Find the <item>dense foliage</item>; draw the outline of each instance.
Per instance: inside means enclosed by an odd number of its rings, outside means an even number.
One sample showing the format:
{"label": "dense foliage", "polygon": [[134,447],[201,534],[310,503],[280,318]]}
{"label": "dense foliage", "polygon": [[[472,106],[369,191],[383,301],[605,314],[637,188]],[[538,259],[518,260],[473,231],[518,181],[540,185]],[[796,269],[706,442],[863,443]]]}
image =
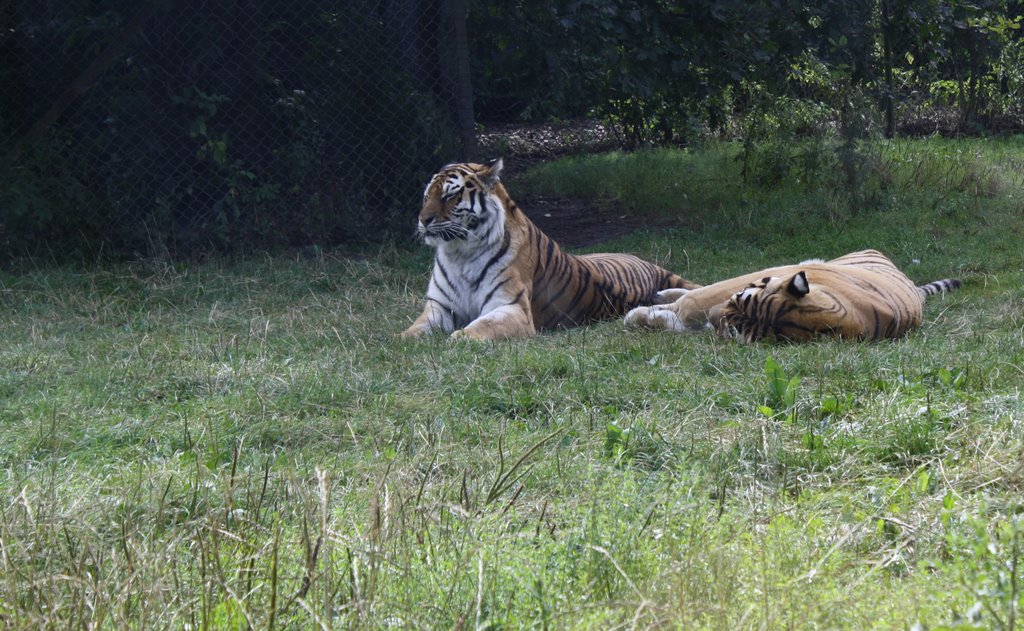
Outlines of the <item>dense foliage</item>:
{"label": "dense foliage", "polygon": [[[173,6],[165,1],[11,1],[0,7],[0,80],[0,246],[5,253],[95,257],[171,256],[373,240],[407,231],[424,179],[439,166],[469,151],[456,129],[462,70],[469,63],[478,122],[491,124],[595,118],[608,125],[622,147],[689,143],[716,133],[742,141],[743,177],[768,185],[808,158],[795,151],[794,138],[819,138],[824,145],[811,154],[842,163],[840,186],[850,193],[867,177],[858,142],[870,135],[1019,131],[1024,110],[1024,49],[1020,0],[875,0],[798,2],[793,0],[544,0],[388,0],[274,2],[259,0]],[[156,13],[87,85],[74,80],[113,46],[146,6]],[[457,15],[465,15],[469,58],[461,58]],[[30,131],[50,109],[59,115],[37,135]]]}
{"label": "dense foliage", "polygon": [[792,109],[794,99],[825,107],[825,120],[840,121],[867,116],[890,137],[901,124],[908,131],[934,131],[936,110],[953,116],[937,127],[953,132],[976,132],[1020,127],[1024,62],[1020,32],[1022,3],[1005,0],[912,2],[900,0],[794,2],[790,0],[703,0],[681,3],[664,0],[520,0],[506,4],[479,0],[470,3],[478,110],[481,120],[560,118],[588,114],[608,118],[620,124],[627,143],[666,143],[690,137],[694,129],[723,130],[740,115],[770,104],[777,113]]}
{"label": "dense foliage", "polygon": [[[90,259],[100,250],[117,255],[171,255],[359,240],[399,227],[417,201],[422,179],[453,153],[453,126],[440,69],[444,33],[437,12],[410,1],[386,8],[367,0],[344,4],[323,0],[283,3],[261,0],[175,6],[159,1],[111,0],[107,2],[6,2],[0,17],[4,88],[0,93],[0,159],[11,162],[0,169],[0,241],[9,252],[54,248],[63,257],[65,245],[75,245]],[[47,129],[12,161],[8,160],[16,145],[79,75],[126,31],[141,7],[156,2],[155,15],[131,36],[131,42]]]}

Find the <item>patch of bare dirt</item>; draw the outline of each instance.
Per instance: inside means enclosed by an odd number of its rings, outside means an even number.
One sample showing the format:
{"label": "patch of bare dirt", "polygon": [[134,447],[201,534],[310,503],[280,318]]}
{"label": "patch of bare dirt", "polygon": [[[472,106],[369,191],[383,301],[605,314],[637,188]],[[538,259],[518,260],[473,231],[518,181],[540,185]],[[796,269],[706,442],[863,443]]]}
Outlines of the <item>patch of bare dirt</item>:
{"label": "patch of bare dirt", "polygon": [[563,248],[574,249],[593,245],[646,228],[647,224],[623,214],[598,208],[584,200],[543,196],[530,196],[516,201],[519,206],[536,225]]}
{"label": "patch of bare dirt", "polygon": [[[481,156],[489,159],[504,157],[505,176],[513,176],[543,162],[561,157],[612,150],[620,146],[614,129],[601,122],[583,120],[551,124],[522,124],[491,127],[477,137]],[[511,189],[510,194],[530,219],[542,230],[564,248],[573,249],[590,246],[649,227],[647,222],[583,200],[550,196],[521,196]]]}

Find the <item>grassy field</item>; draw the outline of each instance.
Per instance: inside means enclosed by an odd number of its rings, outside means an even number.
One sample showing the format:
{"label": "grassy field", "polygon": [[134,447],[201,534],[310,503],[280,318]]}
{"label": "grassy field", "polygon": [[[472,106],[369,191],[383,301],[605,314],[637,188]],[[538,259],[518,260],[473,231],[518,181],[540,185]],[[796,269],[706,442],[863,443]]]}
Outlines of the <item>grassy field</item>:
{"label": "grassy field", "polygon": [[395,338],[418,312],[431,252],[414,246],[191,264],[144,262],[83,270],[27,265],[0,278],[0,628],[698,628],[723,629],[1014,628],[1021,614],[1024,462],[1024,138],[1002,140],[900,142],[864,148],[854,192],[840,192],[839,173],[811,149],[789,164],[767,147],[758,155],[760,184],[744,184],[737,147],[600,155],[545,165],[508,184],[514,199],[529,191],[584,197],[675,227],[642,233],[603,246],[645,255],[701,283],[764,266],[873,247],[886,251],[917,282],[958,276],[966,286],[927,305],[924,326],[897,342],[740,345],[708,336],[625,331],[620,321],[519,341],[481,344]]}

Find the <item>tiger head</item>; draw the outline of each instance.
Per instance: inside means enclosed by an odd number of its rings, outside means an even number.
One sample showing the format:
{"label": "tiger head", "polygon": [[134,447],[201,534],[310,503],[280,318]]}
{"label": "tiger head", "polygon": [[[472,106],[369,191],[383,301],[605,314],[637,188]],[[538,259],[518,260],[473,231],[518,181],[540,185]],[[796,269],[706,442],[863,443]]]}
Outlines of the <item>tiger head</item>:
{"label": "tiger head", "polygon": [[500,158],[485,165],[470,163],[449,164],[431,178],[425,189],[422,208],[418,217],[417,234],[430,246],[456,251],[473,251],[484,245],[501,240],[504,234],[505,205],[503,199],[506,195],[499,179],[504,164]]}
{"label": "tiger head", "polygon": [[824,333],[835,333],[844,334],[848,317],[846,310],[826,291],[813,291],[805,271],[799,271],[794,274],[782,277],[765,277],[732,296],[725,306],[720,321],[720,333],[748,343],[766,338],[794,341],[804,341]]}

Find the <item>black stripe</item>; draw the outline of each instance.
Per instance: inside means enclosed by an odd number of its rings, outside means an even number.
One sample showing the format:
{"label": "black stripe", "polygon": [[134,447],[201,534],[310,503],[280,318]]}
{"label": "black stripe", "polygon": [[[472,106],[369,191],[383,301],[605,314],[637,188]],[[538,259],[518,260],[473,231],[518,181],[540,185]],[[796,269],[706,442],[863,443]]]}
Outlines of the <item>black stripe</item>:
{"label": "black stripe", "polygon": [[446,304],[440,301],[435,298],[428,296],[427,299],[428,302],[433,302],[443,310],[448,312],[450,314],[454,315],[454,308],[450,304]]}
{"label": "black stripe", "polygon": [[782,320],[776,323],[774,327],[774,330],[776,337],[796,341],[800,341],[796,337],[786,333],[787,330],[799,331],[805,333],[810,337],[812,337],[819,332],[812,328],[798,324],[795,322]]}
{"label": "black stripe", "polygon": [[890,321],[889,325],[886,330],[886,338],[893,338],[897,336],[900,332],[900,327],[898,319],[894,319]]}
{"label": "black stripe", "polygon": [[434,286],[442,295],[443,298],[450,302],[454,302],[452,295],[442,287],[439,284],[435,283]]}
{"label": "black stripe", "polygon": [[516,304],[520,303],[524,295],[525,291],[521,289],[513,299],[512,301],[505,304],[507,305]]}
{"label": "black stripe", "polygon": [[649,284],[649,277],[643,272],[647,271],[639,267],[630,266],[625,268],[622,282],[623,286],[623,290],[627,292],[632,291],[636,294],[635,298],[639,299],[644,294],[648,292],[644,291]]}
{"label": "black stripe", "polygon": [[571,282],[579,277],[575,267],[580,267],[577,261],[575,265],[570,265],[569,255],[562,254],[556,258],[556,269],[554,273],[549,274],[549,278],[563,278],[562,286],[553,292],[548,291],[548,304],[543,306],[549,311],[549,315],[543,324],[543,328],[552,328],[565,320],[565,311],[559,308],[558,304]]}
{"label": "black stripe", "polygon": [[580,302],[590,287],[591,283],[591,273],[585,266],[582,270],[580,281],[576,292],[565,311],[573,319],[576,313]]}
{"label": "black stripe", "polygon": [[[546,252],[545,267],[549,264],[553,257],[555,252],[555,243],[551,238],[547,238],[548,243]],[[547,237],[538,230],[538,243],[540,242],[542,236]]]}
{"label": "black stripe", "polygon": [[628,277],[630,276],[631,270],[624,270],[620,268],[609,265],[609,269],[605,273],[609,280],[613,280],[619,287],[625,288],[631,285],[634,279]]}
{"label": "black stripe", "polygon": [[502,287],[509,280],[508,276],[496,284],[494,286],[484,299],[480,304],[482,309],[489,301],[500,287]]}
{"label": "black stripe", "polygon": [[448,274],[446,269],[444,267],[440,262],[440,260],[435,260],[436,268],[440,271],[442,276],[448,285],[448,286],[453,287],[455,286],[451,281]]}
{"label": "black stripe", "polygon": [[552,307],[559,300],[576,275],[571,267],[568,266],[568,259],[564,259],[566,260],[560,261],[561,265],[558,265],[557,274],[553,275],[557,277],[562,276],[564,280],[562,285],[555,293],[551,294],[551,299]]}
{"label": "black stripe", "polygon": [[485,265],[477,279],[472,283],[471,290],[474,291],[478,290],[481,283],[490,269],[497,261],[503,257],[508,250],[510,245],[510,233],[506,230],[502,244],[499,250]]}

